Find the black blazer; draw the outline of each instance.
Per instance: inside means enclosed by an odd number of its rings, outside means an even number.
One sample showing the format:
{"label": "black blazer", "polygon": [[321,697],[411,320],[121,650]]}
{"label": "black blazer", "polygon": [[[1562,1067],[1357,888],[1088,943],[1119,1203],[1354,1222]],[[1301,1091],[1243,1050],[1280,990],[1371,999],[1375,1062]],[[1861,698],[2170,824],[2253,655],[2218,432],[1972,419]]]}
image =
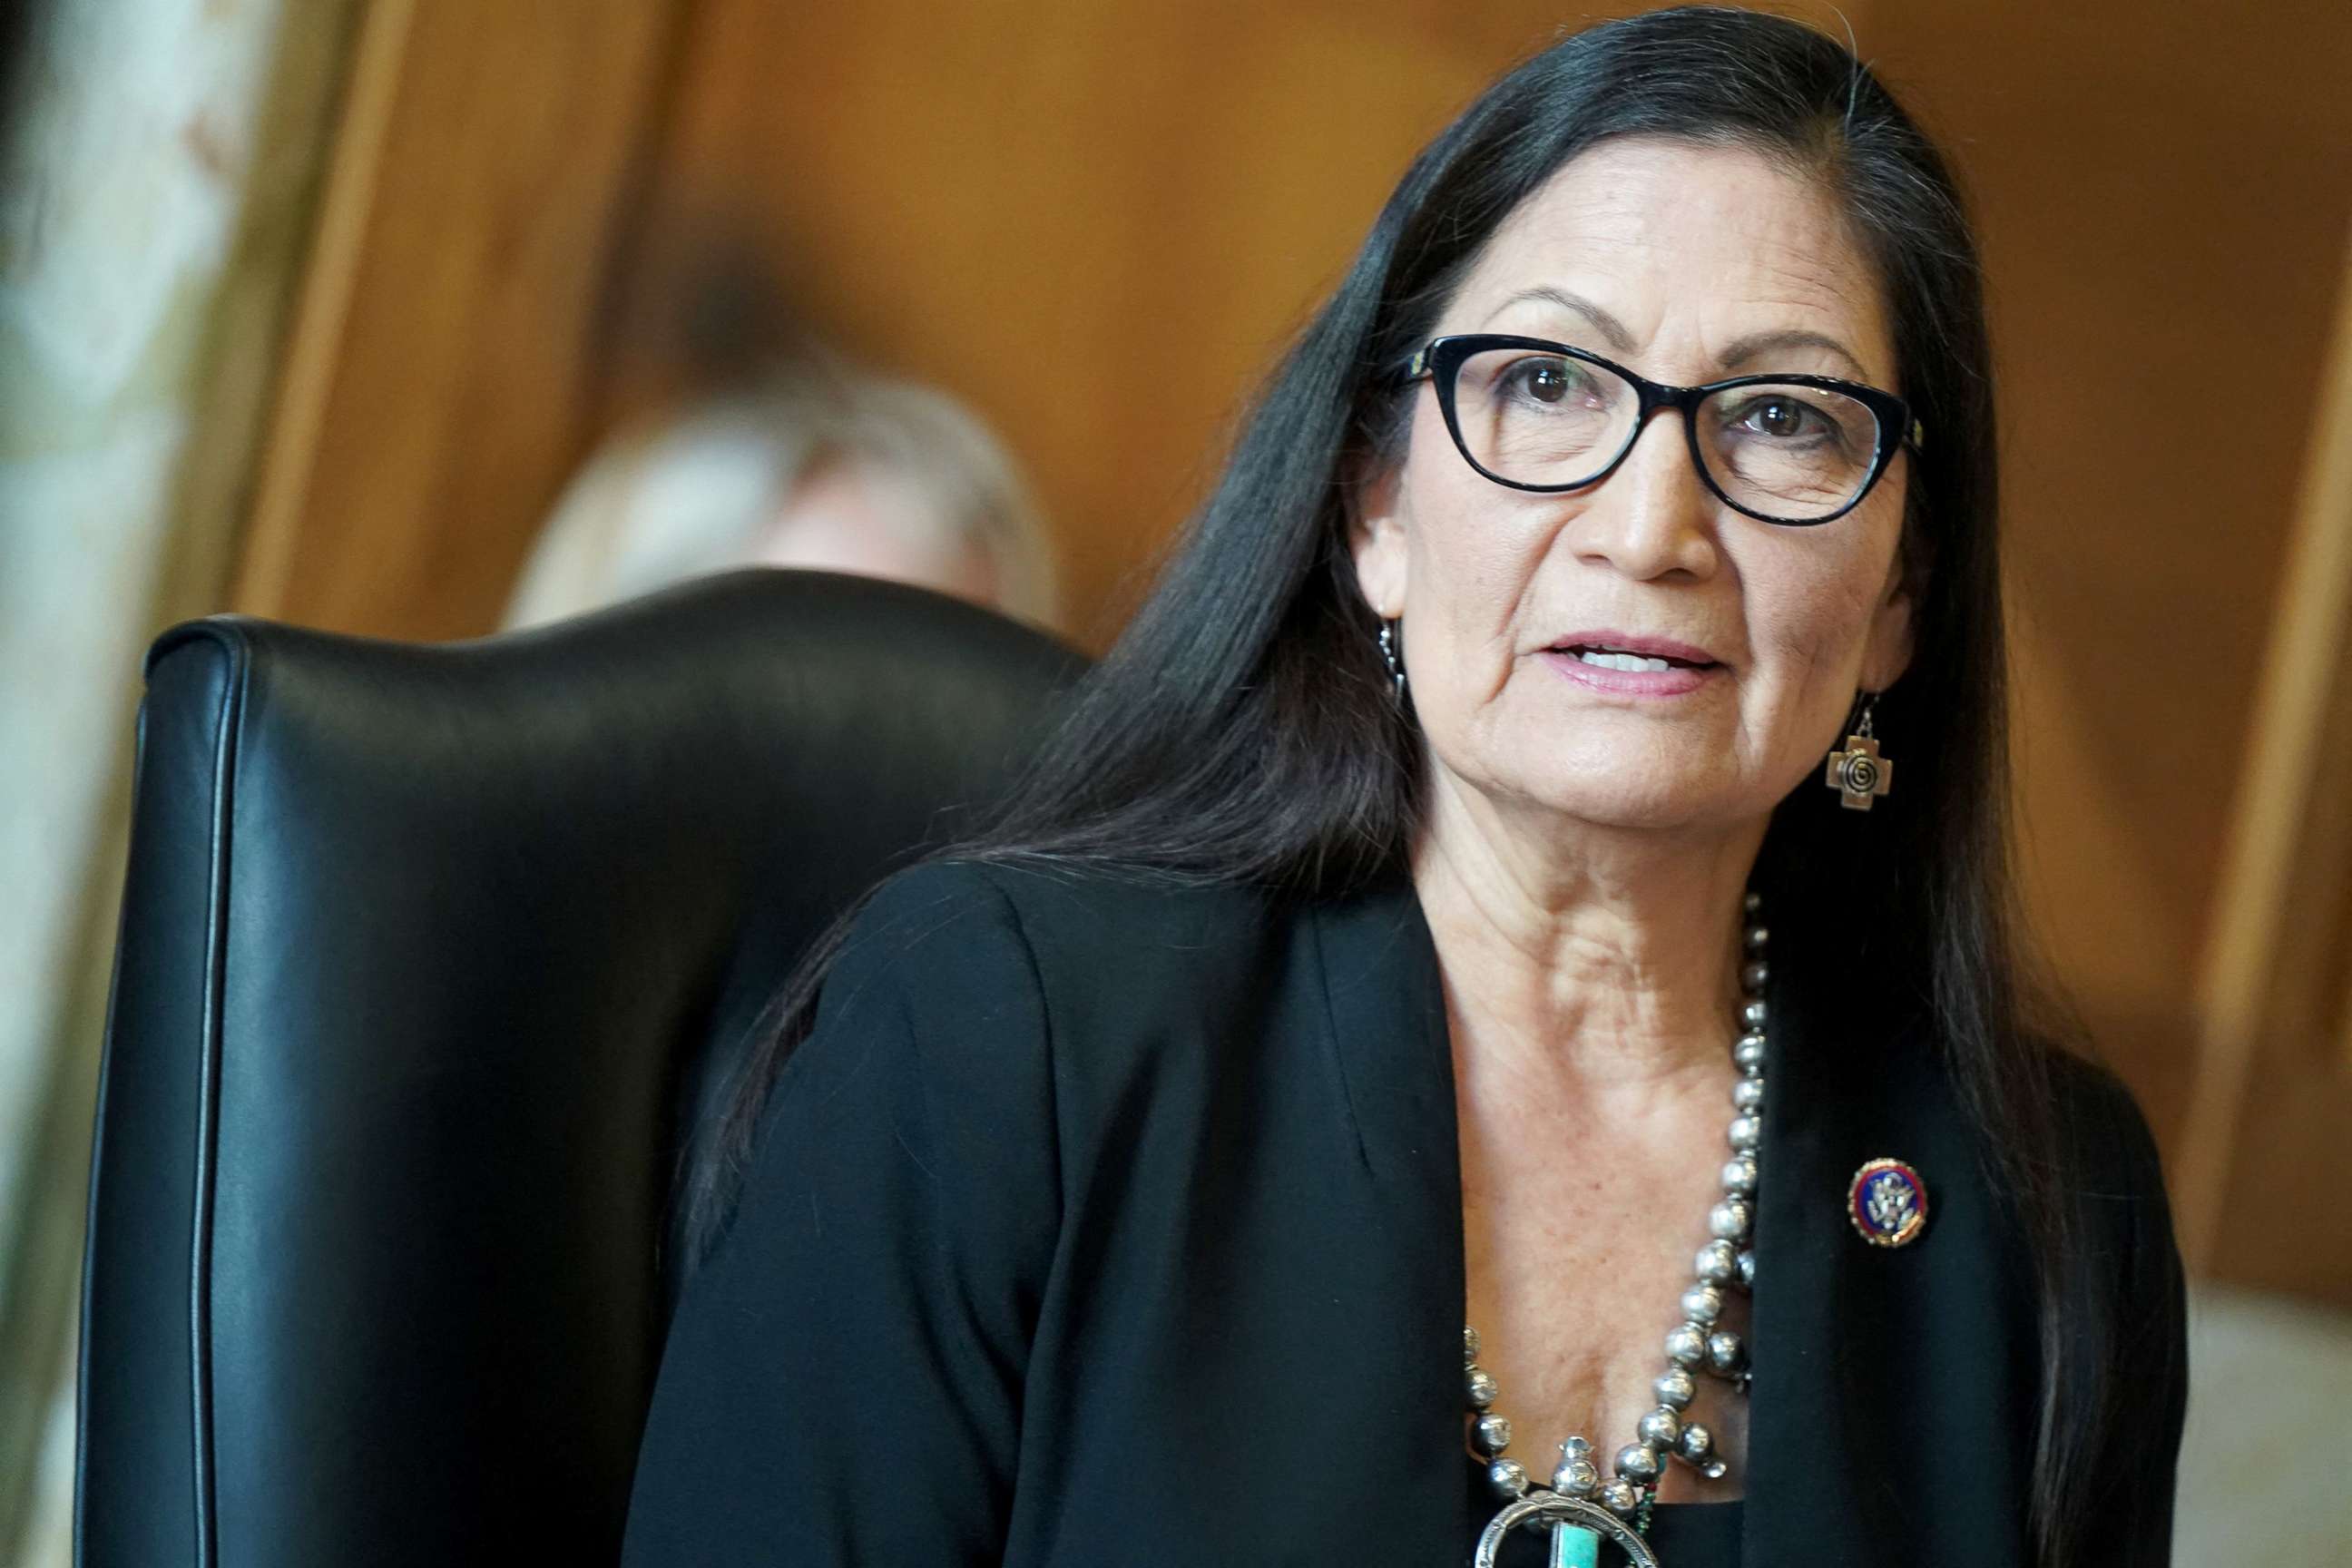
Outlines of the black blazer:
{"label": "black blazer", "polygon": [[[1287,903],[1244,889],[1189,889],[970,865],[935,865],[896,877],[872,900],[824,989],[816,1026],[780,1080],[736,1220],[681,1302],[652,1405],[627,1531],[628,1564],[1463,1564],[1488,1512],[1463,1445],[1460,1337],[1465,1297],[1454,1098],[1438,967],[1417,900],[1403,882],[1345,901]],[[1760,1153],[1748,1476],[1739,1562],[1817,1568],[1996,1568],[2032,1561],[2023,1529],[2041,1360],[2027,1258],[1916,1016],[1842,962],[1835,935],[1776,927],[1771,942],[1769,1098]],[[2100,1452],[2099,1563],[2163,1563],[2185,1383],[2179,1268],[2147,1127],[2112,1079],[2070,1070],[2064,1111],[2086,1152],[2094,1259],[2135,1301],[2139,1404]],[[1931,1190],[1929,1227],[1905,1249],[1864,1246],[1843,1206],[1855,1168],[1879,1155],[1913,1163]]]}

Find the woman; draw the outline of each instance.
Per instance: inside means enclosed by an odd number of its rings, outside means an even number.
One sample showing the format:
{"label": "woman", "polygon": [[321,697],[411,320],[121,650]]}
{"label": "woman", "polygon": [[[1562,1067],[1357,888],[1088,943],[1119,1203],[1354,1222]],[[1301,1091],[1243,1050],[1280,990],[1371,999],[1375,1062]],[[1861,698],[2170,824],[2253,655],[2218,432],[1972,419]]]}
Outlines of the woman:
{"label": "woman", "polygon": [[786,1028],[738,1104],[740,1203],[680,1310],[655,1398],[630,1527],[631,1562],[1204,1563],[2134,1564],[2165,1561],[2183,1386],[2180,1277],[2150,1139],[2125,1094],[2032,1027],[2011,932],[1992,398],[1974,248],[1945,164],[1872,77],[1832,42],[1783,19],[1691,8],[1594,26],[1506,77],[1421,155],[1267,393],[1167,579],[1091,681],[1012,817],[982,843],[887,883],[785,1003]]}

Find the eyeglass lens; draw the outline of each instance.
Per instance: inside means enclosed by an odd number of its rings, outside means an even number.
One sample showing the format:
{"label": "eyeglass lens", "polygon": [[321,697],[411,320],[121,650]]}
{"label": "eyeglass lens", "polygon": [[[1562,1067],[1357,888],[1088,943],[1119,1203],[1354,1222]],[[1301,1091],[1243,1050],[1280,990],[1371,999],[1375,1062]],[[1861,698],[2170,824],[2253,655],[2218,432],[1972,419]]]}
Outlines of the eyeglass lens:
{"label": "eyeglass lens", "polygon": [[[1487,473],[1517,484],[1569,488],[1592,479],[1608,468],[1633,439],[1640,408],[1636,388],[1612,372],[1582,361],[1515,347],[1482,350],[1461,362],[1454,390],[1455,424],[1469,455]],[[1833,391],[1804,385],[1759,384],[1727,387],[1705,398],[1694,417],[1699,454],[1707,475],[1734,503],[1765,516],[1803,521],[1832,515],[1849,504],[1868,481],[1878,445],[1877,417],[1866,405]]]}

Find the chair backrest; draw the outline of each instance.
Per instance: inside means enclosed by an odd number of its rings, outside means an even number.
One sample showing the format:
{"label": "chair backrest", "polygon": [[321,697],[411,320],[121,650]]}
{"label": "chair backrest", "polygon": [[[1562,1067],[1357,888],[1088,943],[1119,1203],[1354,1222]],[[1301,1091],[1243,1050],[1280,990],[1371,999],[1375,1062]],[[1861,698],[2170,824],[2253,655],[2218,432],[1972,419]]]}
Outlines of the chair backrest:
{"label": "chair backrest", "polygon": [[83,1568],[614,1562],[637,1441],[673,1286],[659,1263],[680,1147],[709,1108],[779,980],[830,918],[891,866],[961,830],[1003,784],[1077,657],[1036,631],[918,589],[815,574],[759,572],[710,580],[545,630],[442,647],[367,642],[230,617],[191,623],[162,637],[149,657],[128,876],[98,1119],[84,1287],[77,1540]]}

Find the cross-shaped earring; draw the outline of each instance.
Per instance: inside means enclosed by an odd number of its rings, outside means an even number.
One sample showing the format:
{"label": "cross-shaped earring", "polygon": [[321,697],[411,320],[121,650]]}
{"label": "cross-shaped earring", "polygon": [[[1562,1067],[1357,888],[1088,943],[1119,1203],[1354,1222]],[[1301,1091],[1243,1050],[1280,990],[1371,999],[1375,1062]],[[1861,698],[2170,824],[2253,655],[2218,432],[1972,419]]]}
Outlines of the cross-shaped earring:
{"label": "cross-shaped earring", "polygon": [[1824,781],[1827,786],[1840,791],[1842,807],[1868,811],[1876,798],[1890,793],[1892,763],[1881,755],[1872,723],[1877,693],[1862,693],[1859,719],[1843,749],[1829,753]]}

